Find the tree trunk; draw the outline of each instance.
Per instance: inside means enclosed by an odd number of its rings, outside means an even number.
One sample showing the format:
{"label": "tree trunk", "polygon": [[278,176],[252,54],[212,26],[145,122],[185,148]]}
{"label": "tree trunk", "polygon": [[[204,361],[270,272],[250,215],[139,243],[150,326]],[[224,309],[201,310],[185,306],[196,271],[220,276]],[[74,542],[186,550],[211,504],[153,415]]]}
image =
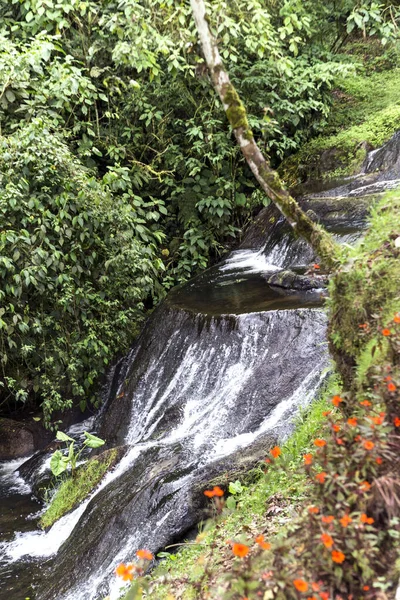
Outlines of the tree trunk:
{"label": "tree trunk", "polygon": [[248,122],[246,110],[224,67],[216,42],[210,30],[207,19],[204,0],[190,0],[194,18],[205,60],[211,75],[213,85],[221,100],[226,114],[242,152],[249,166],[260,185],[267,195],[275,204],[296,232],[309,242],[320,258],[323,265],[329,268],[336,266],[339,253],[339,247],[330,235],[319,225],[314,223],[303,211],[295,200],[284,187],[277,172],[272,169],[257,145]]}

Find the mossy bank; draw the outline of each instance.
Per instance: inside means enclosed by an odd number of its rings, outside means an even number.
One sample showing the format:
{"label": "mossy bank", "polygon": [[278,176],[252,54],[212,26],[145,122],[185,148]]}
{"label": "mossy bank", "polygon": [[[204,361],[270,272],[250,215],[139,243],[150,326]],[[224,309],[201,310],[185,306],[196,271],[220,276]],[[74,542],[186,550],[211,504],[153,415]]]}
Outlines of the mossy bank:
{"label": "mossy bank", "polygon": [[48,528],[64,515],[73,509],[88,496],[97,486],[105,475],[116,463],[121,456],[121,451],[117,448],[107,450],[98,456],[92,458],[83,465],[78,468],[73,476],[68,476],[60,485],[52,499],[48,507],[42,516],[40,522],[41,528]]}

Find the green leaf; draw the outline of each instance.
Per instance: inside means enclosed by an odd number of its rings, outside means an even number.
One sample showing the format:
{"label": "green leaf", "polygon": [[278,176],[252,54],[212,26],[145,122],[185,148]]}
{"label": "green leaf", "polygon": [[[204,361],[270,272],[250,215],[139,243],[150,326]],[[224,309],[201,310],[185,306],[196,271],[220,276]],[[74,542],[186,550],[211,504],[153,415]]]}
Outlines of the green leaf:
{"label": "green leaf", "polygon": [[84,432],[86,439],[83,443],[88,447],[93,448],[97,448],[105,444],[105,441],[98,437],[94,435],[87,432]]}
{"label": "green leaf", "polygon": [[74,442],[73,438],[70,437],[66,434],[61,431],[57,431],[56,438],[57,440],[65,442],[69,441],[73,441]]}
{"label": "green leaf", "polygon": [[50,468],[53,475],[58,476],[65,472],[67,468],[68,464],[68,458],[64,457],[61,451],[57,449],[52,456],[50,462]]}

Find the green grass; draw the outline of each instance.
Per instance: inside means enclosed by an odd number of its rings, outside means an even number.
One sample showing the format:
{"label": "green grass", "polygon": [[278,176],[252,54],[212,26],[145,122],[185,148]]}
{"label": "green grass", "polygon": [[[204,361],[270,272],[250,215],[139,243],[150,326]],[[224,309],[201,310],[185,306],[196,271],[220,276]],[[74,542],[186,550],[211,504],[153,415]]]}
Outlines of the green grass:
{"label": "green grass", "polygon": [[98,457],[92,458],[84,465],[78,468],[74,477],[70,476],[66,480],[62,482],[46,511],[42,516],[40,522],[41,527],[48,528],[64,515],[73,509],[93,491],[105,474],[115,463],[117,456],[117,450],[113,449],[104,452]]}
{"label": "green grass", "polygon": [[299,472],[299,468],[303,461],[303,455],[312,449],[314,439],[319,435],[325,420],[323,412],[333,407],[328,400],[339,391],[340,387],[337,376],[331,376],[320,398],[298,416],[295,430],[291,437],[282,445],[282,454],[280,459],[285,467],[281,469],[265,473],[262,465],[246,475],[245,481],[253,480],[238,497],[237,508],[233,511],[228,511],[218,525],[212,521],[207,524],[199,544],[188,542],[174,555],[166,559],[155,569],[150,578],[149,597],[159,600],[167,599],[169,594],[175,594],[179,590],[182,600],[191,600],[195,597],[193,588],[189,585],[179,584],[180,580],[188,576],[191,582],[200,581],[204,569],[203,559],[209,553],[213,543],[217,544],[218,552],[213,552],[208,569],[216,574],[220,571],[226,549],[225,540],[239,538],[244,530],[259,531],[265,527],[269,506],[279,506],[279,515],[268,519],[268,530],[275,535],[283,535],[288,522],[299,504],[305,499],[307,492],[307,484],[304,474]]}
{"label": "green grass", "polygon": [[[351,368],[356,368],[355,384],[362,389],[364,379],[370,367],[381,363],[387,359],[387,345],[382,337],[378,340],[368,331],[374,331],[373,320],[378,319],[381,327],[387,326],[392,320],[394,315],[400,308],[400,249],[396,247],[395,241],[400,235],[400,189],[386,194],[371,210],[370,228],[366,236],[353,248],[349,248],[343,267],[335,276],[330,285],[329,305],[331,314],[330,329],[333,346],[339,354],[344,354]],[[365,323],[369,326],[361,339],[359,326]]]}

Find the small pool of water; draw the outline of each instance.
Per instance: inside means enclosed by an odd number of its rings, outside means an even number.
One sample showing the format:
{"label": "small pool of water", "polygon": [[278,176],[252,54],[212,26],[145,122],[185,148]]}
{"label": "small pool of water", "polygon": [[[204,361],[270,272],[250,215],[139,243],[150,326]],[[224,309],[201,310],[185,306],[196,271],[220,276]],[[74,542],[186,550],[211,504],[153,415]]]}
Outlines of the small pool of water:
{"label": "small pool of water", "polygon": [[262,257],[258,258],[261,267],[259,271],[250,263],[238,268],[239,263],[246,263],[246,257],[239,256],[227,260],[221,265],[215,266],[196,277],[189,282],[172,290],[169,295],[167,301],[172,306],[199,313],[215,316],[231,314],[236,315],[248,313],[276,310],[295,309],[306,307],[317,307],[322,305],[324,300],[323,289],[315,289],[302,291],[271,286],[267,281],[269,276],[281,269],[270,266],[262,265]]}

